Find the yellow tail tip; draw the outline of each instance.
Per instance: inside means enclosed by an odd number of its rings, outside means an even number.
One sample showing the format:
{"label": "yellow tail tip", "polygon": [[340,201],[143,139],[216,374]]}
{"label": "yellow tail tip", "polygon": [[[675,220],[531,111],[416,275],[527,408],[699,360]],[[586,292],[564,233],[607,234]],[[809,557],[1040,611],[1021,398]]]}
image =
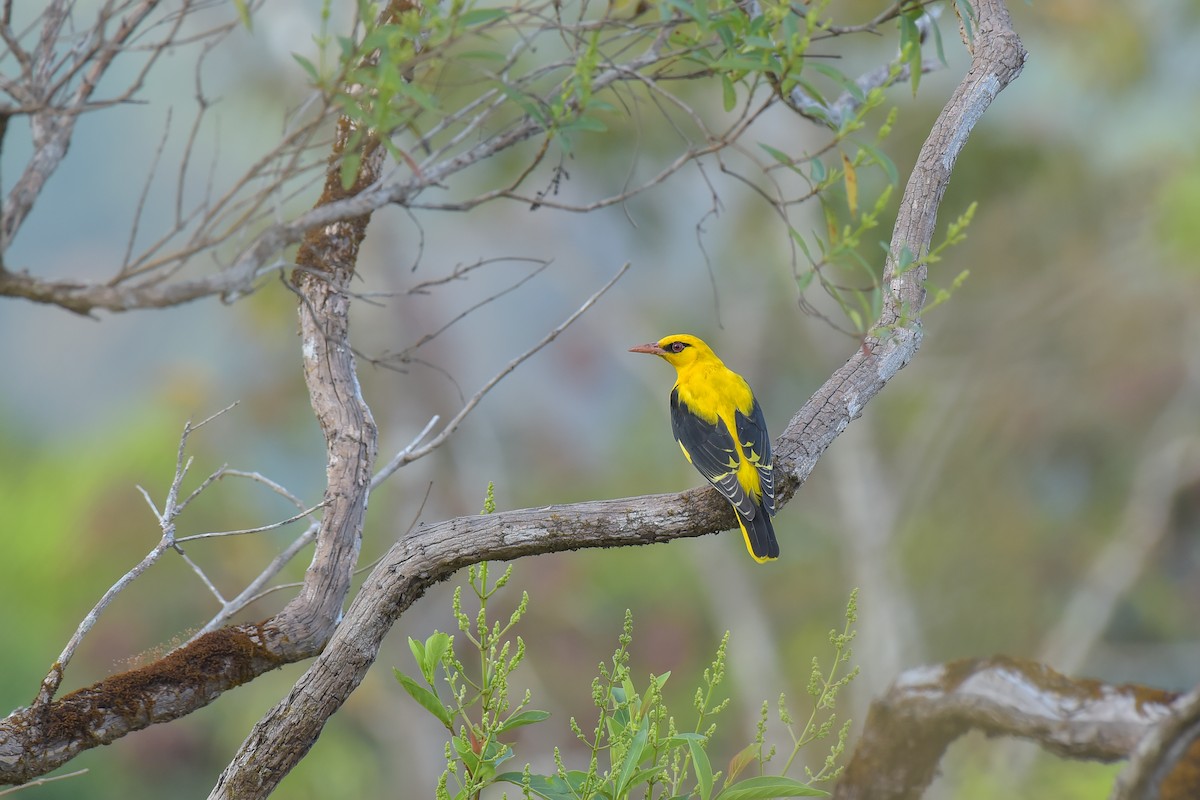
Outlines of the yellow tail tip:
{"label": "yellow tail tip", "polygon": [[[738,514],[738,521],[747,551],[753,560],[757,563],[764,563],[778,559],[778,546],[766,511],[762,512],[763,530],[758,531],[760,538],[765,536],[762,542],[766,550],[766,555],[758,555],[752,542],[751,534],[747,528],[744,520]],[[774,554],[770,553],[773,549]]]}

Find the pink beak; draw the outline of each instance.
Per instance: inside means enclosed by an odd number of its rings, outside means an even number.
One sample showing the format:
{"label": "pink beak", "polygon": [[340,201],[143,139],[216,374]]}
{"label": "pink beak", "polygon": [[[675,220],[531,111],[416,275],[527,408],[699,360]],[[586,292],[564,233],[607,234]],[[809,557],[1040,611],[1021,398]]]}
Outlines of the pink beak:
{"label": "pink beak", "polygon": [[635,346],[629,349],[629,352],[662,355],[666,354],[666,351],[655,342]]}

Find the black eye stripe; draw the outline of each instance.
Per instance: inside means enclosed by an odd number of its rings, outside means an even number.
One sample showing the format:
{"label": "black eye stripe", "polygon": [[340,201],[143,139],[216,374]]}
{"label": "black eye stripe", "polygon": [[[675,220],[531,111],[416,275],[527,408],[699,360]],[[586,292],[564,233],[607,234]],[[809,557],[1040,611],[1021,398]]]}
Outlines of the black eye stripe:
{"label": "black eye stripe", "polygon": [[673,342],[668,345],[668,349],[673,353],[677,354],[681,352],[688,346],[685,342]]}

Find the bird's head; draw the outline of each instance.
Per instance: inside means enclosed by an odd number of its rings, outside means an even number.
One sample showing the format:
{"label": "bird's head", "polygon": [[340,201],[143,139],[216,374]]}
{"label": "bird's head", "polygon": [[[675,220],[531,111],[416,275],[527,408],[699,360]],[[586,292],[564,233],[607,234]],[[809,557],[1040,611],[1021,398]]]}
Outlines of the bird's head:
{"label": "bird's head", "polygon": [[683,369],[695,363],[699,360],[709,360],[716,359],[715,355],[705,342],[694,336],[686,334],[674,334],[665,337],[656,342],[640,345],[630,348],[629,352],[644,353],[658,355],[678,369]]}

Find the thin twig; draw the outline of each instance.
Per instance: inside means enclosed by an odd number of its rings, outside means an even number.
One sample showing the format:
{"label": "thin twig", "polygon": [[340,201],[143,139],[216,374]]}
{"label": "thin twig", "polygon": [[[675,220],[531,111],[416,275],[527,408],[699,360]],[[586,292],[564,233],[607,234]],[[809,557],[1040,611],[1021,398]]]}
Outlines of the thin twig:
{"label": "thin twig", "polygon": [[[303,587],[303,582],[292,582],[275,585],[260,591],[261,586],[278,572],[278,568],[268,575],[266,571],[238,597],[228,603],[221,613],[206,625],[196,636],[214,629],[224,623],[240,610],[276,592]],[[401,534],[401,538],[411,532],[415,527],[424,509],[432,487],[430,482],[423,498],[406,530]],[[355,568],[352,574],[356,577],[371,571],[386,556],[386,552],[369,563]],[[285,553],[275,560],[281,568],[292,556]],[[315,525],[307,533],[315,534],[317,529]],[[298,539],[293,545],[300,545],[302,539]],[[307,545],[311,537],[302,543]]]}
{"label": "thin twig", "polygon": [[178,538],[175,541],[180,544],[192,541],[205,539],[227,537],[265,532],[278,529],[310,515],[325,505],[324,501],[300,512],[288,518],[268,525],[251,528],[196,534]]}
{"label": "thin twig", "polygon": [[0,791],[0,796],[13,794],[24,789],[42,785],[61,780],[81,776],[89,772],[89,769],[85,768],[73,772],[47,777],[38,778],[19,785],[8,788]]}
{"label": "thin twig", "polygon": [[567,319],[551,331],[532,347],[510,362],[479,389],[437,435],[424,446],[398,456],[397,468],[427,455],[440,447],[490,390],[522,363],[556,338],[585,312],[627,272],[631,265],[627,261],[610,280],[589,298]]}
{"label": "thin twig", "polygon": [[223,596],[217,587],[200,566],[176,545],[176,550],[182,559],[193,571],[218,602],[223,604],[226,602]]}
{"label": "thin twig", "polygon": [[109,588],[79,624],[42,682],[34,705],[44,705],[51,701],[61,684],[66,669],[84,638],[96,624],[100,615],[111,603],[116,596],[161,558],[163,553],[178,546],[175,540],[175,519],[180,509],[175,504],[183,477],[191,463],[191,459],[184,460],[186,443],[191,433],[234,408],[235,402],[195,425],[188,420],[181,435],[177,456],[175,474],[165,503],[161,512],[157,509],[146,491],[141,487],[137,487],[153,510],[162,532],[160,540],[145,557]]}
{"label": "thin twig", "polygon": [[258,482],[266,486],[276,493],[288,500],[291,504],[302,510],[305,508],[305,504],[296,496],[280,484],[255,471],[248,471],[232,469],[224,469],[221,474],[222,478],[226,476],[243,478]]}
{"label": "thin twig", "polygon": [[234,615],[256,600],[269,593],[262,590],[297,554],[314,541],[320,527],[319,523],[314,522],[270,562],[238,595],[224,603],[220,611],[201,628],[189,642],[206,633],[213,631],[229,622]]}
{"label": "thin twig", "polygon": [[422,430],[380,470],[376,474],[371,481],[370,488],[372,492],[407,462],[405,460],[422,440],[427,436],[440,419],[439,415],[434,415],[426,424]]}

